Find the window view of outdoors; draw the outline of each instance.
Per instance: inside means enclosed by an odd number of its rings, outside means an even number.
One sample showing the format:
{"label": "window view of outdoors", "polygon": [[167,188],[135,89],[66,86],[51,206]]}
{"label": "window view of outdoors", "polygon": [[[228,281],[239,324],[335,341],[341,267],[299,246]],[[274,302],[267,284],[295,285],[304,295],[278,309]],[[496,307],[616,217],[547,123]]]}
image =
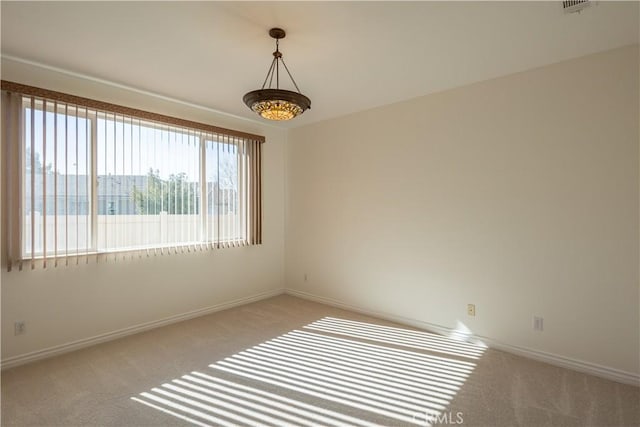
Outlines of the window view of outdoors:
{"label": "window view of outdoors", "polygon": [[168,130],[115,119],[107,116],[97,119],[97,212],[97,246],[100,251],[149,246],[155,247],[175,243],[192,243],[200,240],[200,222],[199,218],[200,198],[200,154],[199,141],[195,136]]}
{"label": "window view of outdoors", "polygon": [[206,236],[207,240],[213,240],[214,236],[218,235],[224,240],[238,239],[244,235],[239,226],[241,222],[238,189],[238,153],[236,145],[208,140],[205,145],[206,153],[205,157],[207,165],[214,165],[211,168],[207,167],[206,174],[207,211]]}
{"label": "window view of outdoors", "polygon": [[[23,208],[23,251],[30,255],[32,242],[36,253],[43,253],[45,232],[47,253],[53,253],[56,247],[62,256],[67,250],[71,253],[91,247],[90,203],[91,199],[90,170],[90,152],[91,122],[80,114],[76,118],[75,113],[62,106],[55,115],[52,108],[44,114],[41,102],[32,109],[28,107],[24,109],[25,137],[23,195],[24,195]],[[54,140],[68,142],[55,145]],[[31,232],[32,217],[34,225],[33,236]]]}
{"label": "window view of outdoors", "polygon": [[[104,252],[120,250],[196,244],[216,238],[231,240],[244,238],[244,231],[240,225],[238,188],[239,157],[236,144],[201,137],[193,132],[114,115],[63,107],[54,112],[53,105],[45,105],[37,100],[34,109],[26,99],[25,118],[23,241],[23,253],[30,255],[33,247],[35,255],[44,253],[45,239],[47,253]],[[206,183],[202,185],[202,160],[204,161]]]}

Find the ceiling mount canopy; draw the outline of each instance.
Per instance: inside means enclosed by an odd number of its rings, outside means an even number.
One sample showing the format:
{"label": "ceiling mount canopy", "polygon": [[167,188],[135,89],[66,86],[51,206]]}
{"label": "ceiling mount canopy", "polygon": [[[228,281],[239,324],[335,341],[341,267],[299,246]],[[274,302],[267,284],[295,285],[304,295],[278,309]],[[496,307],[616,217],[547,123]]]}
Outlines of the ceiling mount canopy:
{"label": "ceiling mount canopy", "polygon": [[[311,100],[301,93],[297,85],[283,59],[283,55],[279,50],[279,40],[286,36],[286,32],[280,28],[273,28],[269,30],[269,35],[276,40],[276,49],[273,53],[273,59],[270,66],[261,89],[251,91],[244,95],[243,100],[248,107],[262,117],[266,119],[279,121],[292,119],[301,114],[311,106]],[[279,76],[280,62],[282,64],[297,91],[297,92],[281,89],[279,86],[280,81]],[[275,88],[272,88],[274,78],[275,76]]]}

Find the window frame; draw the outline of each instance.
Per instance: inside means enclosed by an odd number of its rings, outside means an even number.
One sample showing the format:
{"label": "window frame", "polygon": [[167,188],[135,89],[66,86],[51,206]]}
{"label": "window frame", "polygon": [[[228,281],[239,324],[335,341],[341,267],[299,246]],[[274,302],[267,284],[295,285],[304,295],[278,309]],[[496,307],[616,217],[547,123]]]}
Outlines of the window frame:
{"label": "window frame", "polygon": [[[9,257],[3,256],[3,263],[10,271],[12,262],[18,263],[21,270],[23,262],[28,261],[43,261],[45,268],[47,259],[59,260],[73,258],[108,255],[147,251],[172,253],[172,248],[190,251],[198,247],[206,249],[261,244],[262,198],[261,181],[261,144],[265,142],[264,137],[119,106],[102,102],[9,82],[2,80],[3,108],[6,93],[20,97],[19,125],[20,145],[18,155],[19,206],[6,209],[4,213],[3,228],[19,223],[19,249],[10,247],[15,239],[3,244],[11,249]],[[98,122],[102,119],[106,122],[110,121],[158,130],[165,129],[169,132],[195,138],[197,142],[199,188],[195,194],[199,194],[198,224],[200,230],[188,241],[176,239],[166,244],[151,244],[133,247],[99,248],[99,181]],[[26,236],[23,227],[27,185],[31,185],[31,201],[35,200],[33,154],[35,136],[34,120],[30,120],[31,134],[28,142],[25,117],[28,113],[35,120],[35,111],[40,111],[45,122],[47,113],[62,114],[67,122],[72,110],[76,120],[83,119],[87,121],[86,148],[88,189],[90,193],[87,198],[88,220],[86,246],[69,249],[68,239],[65,239],[65,253],[54,243],[53,248],[48,250],[46,225],[44,225],[44,241],[40,251],[35,252],[31,231],[31,248],[27,251]],[[207,175],[207,146],[209,142],[218,146],[217,163],[220,168],[220,145],[233,146],[236,153],[236,194],[234,198],[234,209],[239,218],[233,225],[240,227],[231,235],[227,232],[223,239],[221,233],[209,233],[209,218],[217,216],[208,210],[209,202]],[[3,163],[14,156],[6,156],[7,146],[17,129],[2,132]],[[47,171],[43,175],[43,216],[47,216]],[[44,129],[40,143],[44,153],[43,164],[47,165],[48,135]],[[27,168],[27,149],[31,143],[31,178],[29,183]],[[3,181],[3,190],[15,187],[15,183],[8,185],[5,173]],[[244,199],[240,196],[240,184],[246,180]],[[58,216],[57,196],[53,196],[56,220]],[[7,127],[6,114],[3,118],[3,127]],[[218,211],[217,226],[220,227],[220,211]],[[59,174],[56,163],[53,176]],[[57,133],[54,129],[54,136],[57,144]],[[66,135],[64,144],[70,144]],[[65,167],[65,177],[70,175]],[[216,190],[220,192],[220,180]],[[65,216],[69,213],[65,204]],[[65,192],[65,200],[70,196]],[[54,229],[57,234],[57,224]]]}

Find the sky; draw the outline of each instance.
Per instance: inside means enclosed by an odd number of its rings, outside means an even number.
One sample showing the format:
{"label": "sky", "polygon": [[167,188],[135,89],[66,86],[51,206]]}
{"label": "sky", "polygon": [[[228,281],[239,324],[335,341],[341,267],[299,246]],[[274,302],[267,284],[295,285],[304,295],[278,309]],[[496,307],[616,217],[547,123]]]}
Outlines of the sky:
{"label": "sky", "polygon": [[[91,144],[92,126],[96,127],[97,175],[147,175],[151,169],[163,179],[167,179],[171,174],[185,173],[188,181],[197,181],[200,175],[200,138],[192,132],[186,132],[182,129],[156,126],[152,123],[110,114],[100,113],[96,116],[79,107],[77,117],[73,108],[68,109],[65,116],[65,107],[58,107],[58,115],[49,108],[45,115],[41,106],[31,109],[28,105],[25,111],[26,143],[27,151],[31,152],[31,134],[33,129],[33,151],[43,163],[50,165],[61,174],[73,174],[86,175],[91,161]],[[237,180],[237,147],[233,144],[206,139],[206,180],[212,182],[218,181],[218,156],[221,161],[220,180],[222,185],[233,185]]]}

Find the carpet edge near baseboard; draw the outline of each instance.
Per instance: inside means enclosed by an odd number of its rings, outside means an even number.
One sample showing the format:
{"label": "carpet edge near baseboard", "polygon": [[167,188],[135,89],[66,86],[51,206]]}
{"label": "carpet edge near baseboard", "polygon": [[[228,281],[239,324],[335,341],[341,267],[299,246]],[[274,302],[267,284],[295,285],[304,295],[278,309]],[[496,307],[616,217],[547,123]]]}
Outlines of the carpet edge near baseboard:
{"label": "carpet edge near baseboard", "polygon": [[[476,335],[470,335],[469,338],[483,342],[489,347],[552,365],[573,370],[618,382],[635,386],[640,386],[640,375],[633,373],[577,359],[509,344],[487,337]],[[455,331],[451,328],[414,319],[362,308],[333,299],[293,289],[285,289],[284,293],[293,296],[374,317],[402,324],[445,335],[450,335]]]}
{"label": "carpet edge near baseboard", "polygon": [[191,319],[246,304],[273,297],[285,293],[284,288],[279,288],[225,302],[156,320],[151,321],[82,339],[6,358],[0,362],[0,369],[4,370],[66,353],[149,330]]}

